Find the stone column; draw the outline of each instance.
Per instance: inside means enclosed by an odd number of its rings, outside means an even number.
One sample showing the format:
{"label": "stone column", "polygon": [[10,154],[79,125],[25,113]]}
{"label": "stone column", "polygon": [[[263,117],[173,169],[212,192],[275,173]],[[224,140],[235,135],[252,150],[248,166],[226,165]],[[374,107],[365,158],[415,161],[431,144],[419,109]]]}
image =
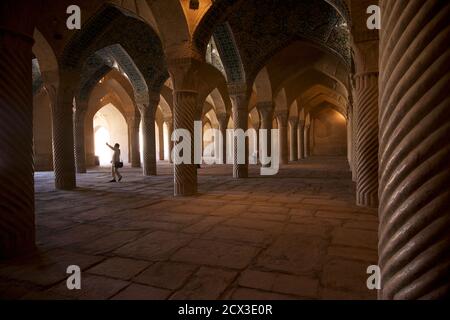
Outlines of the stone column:
{"label": "stone column", "polygon": [[227,133],[228,119],[228,115],[226,114],[220,114],[216,117],[218,118],[219,126],[219,130],[222,136],[223,141],[222,150],[222,158],[219,160],[222,161],[222,164],[226,164],[227,160]]}
{"label": "stone column", "polygon": [[95,137],[93,125],[93,119],[87,119],[87,116],[84,123],[85,150],[86,158],[86,165],[87,167],[92,166],[96,166],[95,161]]}
{"label": "stone column", "polygon": [[160,97],[158,93],[153,93],[155,94],[150,94],[149,103],[148,105],[140,105],[141,121],[143,140],[143,176],[153,176],[157,175],[156,156],[156,148],[155,125],[155,116]]}
{"label": "stone column", "polygon": [[74,142],[75,146],[74,150],[75,154],[75,158],[76,172],[81,174],[86,172],[86,164],[85,141],[85,128],[84,126],[85,122],[85,118],[87,107],[87,105],[81,103],[75,107],[76,109],[73,115],[74,137]]}
{"label": "stone column", "polygon": [[35,237],[34,204],[33,153],[33,111],[32,88],[32,66],[31,66],[35,9],[35,5],[26,1],[13,1],[5,0],[0,2],[0,149],[0,258],[8,258],[22,254],[34,249]]}
{"label": "stone column", "polygon": [[347,122],[347,127],[346,125],[347,133],[347,160],[349,164],[349,167],[351,172],[353,171],[352,166],[353,166],[352,159],[352,141],[351,136],[352,138],[351,131],[352,133],[351,124],[351,117],[352,116],[348,115]]}
{"label": "stone column", "polygon": [[287,114],[284,112],[276,115],[276,116],[278,123],[279,135],[280,157],[280,164],[287,164],[288,162],[288,153],[287,132]]}
{"label": "stone column", "polygon": [[431,0],[427,1],[415,0],[404,2],[381,0],[382,26],[380,33],[380,155],[379,262],[382,278],[382,287],[379,293],[380,299],[444,299],[450,297],[449,271],[450,261],[450,213],[449,209],[450,197],[450,139],[450,101],[448,95],[449,81],[449,38],[448,17],[450,13],[449,1]]}
{"label": "stone column", "polygon": [[298,159],[300,159],[300,160],[305,158],[305,143],[304,145],[305,139],[304,131],[305,129],[305,121],[301,120],[298,124]]}
{"label": "stone column", "polygon": [[173,145],[174,145],[172,139],[171,139],[173,131],[173,119],[170,117],[166,118],[164,120],[165,124],[166,122],[168,134],[169,156],[169,163],[173,163],[172,155]]}
{"label": "stone column", "polygon": [[352,176],[354,171],[353,152],[354,154],[353,147],[353,143],[354,145],[353,138],[353,110],[352,104],[349,102],[347,106],[347,157],[352,174]]}
{"label": "stone column", "polygon": [[[184,58],[168,59],[169,70],[174,86],[174,96],[173,127],[174,130],[183,129],[188,131],[191,136],[191,159],[190,163],[183,163],[175,164],[174,173],[174,196],[189,196],[197,194],[197,168],[194,162],[194,123],[198,99],[199,77],[199,68],[202,62],[190,57],[182,57]],[[174,143],[174,149],[178,145],[179,142]]]}
{"label": "stone column", "polygon": [[74,146],[73,113],[74,90],[77,86],[77,80],[79,73],[75,70],[62,70],[60,73],[60,82],[57,94],[51,94],[52,98],[52,115],[53,155],[55,179],[55,185],[56,189],[65,190],[73,190],[76,186],[76,174],[75,169]]}
{"label": "stone column", "polygon": [[140,146],[139,135],[141,116],[139,111],[135,110],[134,114],[129,118],[129,132],[130,140],[129,138],[130,143],[131,163],[132,168],[140,168],[141,166]]}
{"label": "stone column", "polygon": [[[356,204],[360,206],[371,207],[378,207],[378,144],[378,85],[379,35],[378,30],[369,30],[367,27],[367,18],[364,14],[356,17],[352,25],[352,47],[354,54],[355,75],[352,80],[352,90],[355,131],[355,140],[356,148],[354,153],[355,157],[356,189]],[[355,10],[360,10],[361,6],[356,3],[351,3]]]}
{"label": "stone column", "polygon": [[289,119],[290,129],[290,161],[297,161],[298,159],[298,149],[297,151],[298,143],[297,139],[298,135],[298,117],[294,117]]}
{"label": "stone column", "polygon": [[352,181],[356,182],[356,178],[357,158],[356,156],[357,152],[357,145],[356,124],[357,112],[356,108],[354,108],[352,103],[351,129],[352,139]]}
{"label": "stone column", "polygon": [[[261,119],[260,124],[260,129],[266,129],[267,131],[267,156],[271,158],[271,145],[272,147],[271,140],[271,134],[273,119],[274,104],[270,101],[266,102],[259,102],[257,105],[257,109],[259,113]],[[265,167],[270,167],[270,163],[267,164],[263,166]],[[259,132],[258,134],[258,140],[259,138]]]}
{"label": "stone column", "polygon": [[356,137],[358,147],[356,151],[356,202],[358,206],[378,207],[378,72],[370,72],[370,73],[358,74],[355,77],[355,85],[356,99],[355,108],[357,109],[356,128]]}
{"label": "stone column", "polygon": [[159,159],[160,161],[164,160],[164,122],[162,119],[158,124],[158,131],[159,149]]}
{"label": "stone column", "polygon": [[310,124],[306,124],[308,125],[305,125],[304,136],[304,150],[305,158],[309,158],[311,156],[310,143]]}
{"label": "stone column", "polygon": [[[232,109],[234,125],[234,130],[241,129],[246,132],[248,128],[248,98],[247,87],[244,85],[229,85],[229,92],[232,103]],[[238,146],[236,136],[233,143],[234,150],[233,177],[237,179],[244,178],[248,178],[248,156],[249,152],[248,147],[248,143],[247,138],[245,144],[245,164],[238,164]]]}

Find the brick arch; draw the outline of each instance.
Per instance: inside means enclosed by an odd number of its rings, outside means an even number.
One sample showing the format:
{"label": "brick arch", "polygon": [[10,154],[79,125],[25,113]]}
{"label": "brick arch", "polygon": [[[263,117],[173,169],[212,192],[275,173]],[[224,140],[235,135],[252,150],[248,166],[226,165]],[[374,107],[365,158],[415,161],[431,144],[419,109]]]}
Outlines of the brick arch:
{"label": "brick arch", "polygon": [[295,41],[282,50],[277,52],[268,62],[266,66],[270,75],[270,78],[274,92],[278,92],[281,88],[286,87],[288,83],[293,81],[293,79],[298,79],[302,73],[308,72],[312,69],[316,70],[339,83],[339,88],[345,88],[348,92],[349,82],[349,69],[341,60],[325,51],[319,46],[303,41]]}
{"label": "brick arch", "polygon": [[32,90],[33,96],[37,94],[44,86],[44,82],[41,73],[39,63],[37,58],[33,58],[35,59],[32,59]]}
{"label": "brick arch", "polygon": [[319,112],[328,108],[335,110],[337,112],[347,119],[345,110],[339,105],[335,103],[335,102],[325,98],[320,102],[318,103],[313,107],[309,109],[308,108],[308,113],[313,114],[315,114]]}
{"label": "brick arch", "polygon": [[256,77],[254,83],[257,99],[258,102],[271,101],[273,100],[273,95],[272,86],[270,78],[268,71],[266,67],[263,67]]}
{"label": "brick arch", "polygon": [[275,105],[275,111],[278,112],[288,112],[288,106],[289,106],[287,98],[286,91],[283,87],[277,94],[275,97],[274,101]]}
{"label": "brick arch", "polygon": [[219,123],[217,113],[215,109],[213,108],[212,108],[207,112],[205,112],[204,117],[205,117],[210,121],[211,125],[213,128],[217,128],[219,127]]}
{"label": "brick arch", "polygon": [[314,89],[321,89],[318,91],[323,91],[332,92],[336,95],[340,96],[343,101],[347,100],[348,93],[345,87],[339,85],[339,82],[325,74],[313,68],[309,68],[304,72],[298,74],[296,78],[291,79],[291,80],[284,88],[287,92],[287,105],[291,105],[294,100],[299,98],[299,97],[303,98],[309,90]]}
{"label": "brick arch", "polygon": [[305,113],[311,112],[324,103],[327,103],[333,106],[335,110],[347,118],[347,105],[343,97],[324,87],[316,86],[319,89],[312,88],[306,93],[302,96],[301,100],[303,104],[303,109]]}
{"label": "brick arch", "polygon": [[35,74],[35,70],[33,67],[33,76],[36,76],[36,79],[44,84],[57,86],[59,81],[59,77],[58,73],[59,67],[58,63],[57,58],[53,49],[43,34],[35,27],[33,38],[34,38],[34,44],[32,50],[33,54],[37,60],[37,65],[39,69],[39,72]]}
{"label": "brick arch", "polygon": [[72,68],[81,69],[82,64],[87,58],[98,50],[118,44],[128,53],[142,74],[149,90],[159,90],[169,76],[167,70],[165,58],[160,39],[154,30],[145,22],[135,15],[116,6],[111,4],[103,5],[98,12],[87,21],[82,29],[76,32],[65,47],[60,59],[63,66],[67,68]]}
{"label": "brick arch", "polygon": [[86,78],[88,79],[83,79],[86,76],[82,75],[82,79],[77,97],[81,103],[81,101],[83,101],[87,102],[89,98],[89,96],[92,90],[95,86],[100,80],[101,79],[112,70],[112,67],[108,65],[105,64],[99,65],[97,69],[91,71],[88,78],[87,76]]}
{"label": "brick arch", "polygon": [[289,117],[299,117],[299,110],[297,100],[295,99],[291,104],[289,108]]}
{"label": "brick arch", "polygon": [[221,93],[218,88],[216,88],[210,92],[209,96],[211,99],[213,103],[212,104],[214,107],[215,112],[218,114],[225,114],[229,113],[231,106],[226,104],[225,101],[226,101]]}

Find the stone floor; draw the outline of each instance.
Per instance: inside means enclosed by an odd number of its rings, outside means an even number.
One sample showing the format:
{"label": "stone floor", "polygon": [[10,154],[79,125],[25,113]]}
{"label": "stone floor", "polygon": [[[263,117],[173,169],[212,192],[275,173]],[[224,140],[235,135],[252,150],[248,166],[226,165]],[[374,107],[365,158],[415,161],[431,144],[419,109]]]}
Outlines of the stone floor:
{"label": "stone floor", "polygon": [[[7,299],[376,299],[376,293],[366,288],[366,268],[377,262],[377,211],[359,208],[354,205],[354,187],[344,158],[312,158],[282,168],[278,176],[261,177],[256,166],[250,168],[251,178],[237,181],[231,178],[231,166],[213,166],[199,170],[199,195],[188,198],[174,198],[172,168],[166,163],[159,163],[158,168],[160,175],[156,177],[143,177],[140,170],[128,168],[123,169],[124,181],[115,184],[107,183],[110,171],[106,168],[93,170],[77,177],[79,186],[75,191],[65,192],[53,190],[53,173],[36,173],[36,217],[38,252],[33,256],[0,263],[0,298]],[[70,265],[79,265],[82,271],[82,289],[70,291],[66,286],[66,268]]]}

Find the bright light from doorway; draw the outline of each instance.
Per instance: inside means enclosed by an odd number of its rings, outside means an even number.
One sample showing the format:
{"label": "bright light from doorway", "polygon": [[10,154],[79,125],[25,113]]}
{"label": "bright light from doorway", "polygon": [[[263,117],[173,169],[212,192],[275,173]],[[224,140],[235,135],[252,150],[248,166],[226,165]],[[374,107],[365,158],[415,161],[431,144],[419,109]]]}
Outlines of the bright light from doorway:
{"label": "bright light from doorway", "polygon": [[96,130],[95,135],[95,153],[99,158],[100,166],[109,165],[111,160],[112,155],[112,151],[106,146],[106,142],[110,142],[110,136],[109,132],[106,128],[102,127],[100,127]]}

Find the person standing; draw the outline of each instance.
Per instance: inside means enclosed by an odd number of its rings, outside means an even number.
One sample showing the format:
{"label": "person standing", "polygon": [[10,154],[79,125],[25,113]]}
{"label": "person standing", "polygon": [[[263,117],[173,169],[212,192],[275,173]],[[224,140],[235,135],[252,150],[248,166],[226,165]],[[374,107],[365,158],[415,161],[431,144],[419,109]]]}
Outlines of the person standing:
{"label": "person standing", "polygon": [[[109,182],[119,182],[122,180],[122,176],[119,171],[118,169],[121,168],[120,155],[120,146],[117,142],[114,146],[114,147],[106,143],[106,144],[113,152],[111,163],[112,165],[112,175],[113,179]],[[116,179],[117,176],[117,181]]]}

